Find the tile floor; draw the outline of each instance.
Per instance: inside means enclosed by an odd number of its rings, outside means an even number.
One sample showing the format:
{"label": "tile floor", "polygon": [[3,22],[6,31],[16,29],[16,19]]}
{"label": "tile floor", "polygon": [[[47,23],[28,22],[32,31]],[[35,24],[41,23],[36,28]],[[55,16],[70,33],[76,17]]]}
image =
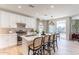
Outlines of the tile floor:
{"label": "tile floor", "polygon": [[76,41],[64,40],[63,39],[59,41],[58,44],[59,47],[55,54],[56,55],[78,55],[79,53],[79,42]]}
{"label": "tile floor", "polygon": [[[55,53],[52,52],[52,55],[78,55],[79,53],[79,42],[67,40],[60,39],[62,40],[58,40],[58,50],[57,48]],[[22,51],[23,51],[21,47],[22,46],[15,46],[8,48],[4,49],[0,49],[0,55],[22,55]]]}

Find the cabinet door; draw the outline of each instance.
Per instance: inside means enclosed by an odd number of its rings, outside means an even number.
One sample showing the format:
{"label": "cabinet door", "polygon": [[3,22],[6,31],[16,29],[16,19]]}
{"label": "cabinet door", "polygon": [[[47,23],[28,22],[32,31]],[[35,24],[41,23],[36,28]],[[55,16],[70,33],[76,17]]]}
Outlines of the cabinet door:
{"label": "cabinet door", "polygon": [[1,26],[1,10],[0,12],[0,28]]}
{"label": "cabinet door", "polygon": [[24,16],[20,16],[21,18],[20,17],[21,22],[19,23],[26,23],[26,17]]}
{"label": "cabinet door", "polygon": [[16,23],[20,23],[21,21],[21,16],[20,15],[16,15],[16,19],[15,17],[16,21]]}
{"label": "cabinet door", "polygon": [[35,30],[36,26],[36,20],[35,19],[26,17],[26,28],[34,28]]}
{"label": "cabinet door", "polygon": [[30,28],[30,20],[27,16],[26,19],[26,28]]}
{"label": "cabinet door", "polygon": [[9,42],[9,46],[12,46],[17,44],[17,35],[16,34],[13,34],[9,35],[9,39],[8,40]]}
{"label": "cabinet door", "polygon": [[17,18],[16,14],[11,13],[7,12],[3,12],[5,11],[1,12],[1,21],[0,19],[1,23],[1,25],[0,23],[1,27],[10,28],[16,28],[16,24],[18,16]]}
{"label": "cabinet door", "polygon": [[4,34],[2,35],[0,35],[0,48],[4,48],[9,47],[9,42],[8,38],[9,40],[9,36]]}
{"label": "cabinet door", "polygon": [[10,19],[9,13],[5,12],[1,12],[1,27],[6,27],[4,28],[8,27],[9,29],[10,21],[9,23]]}
{"label": "cabinet door", "polygon": [[17,22],[16,18],[16,14],[11,14],[10,21],[10,27],[12,28],[16,28],[16,22]]}

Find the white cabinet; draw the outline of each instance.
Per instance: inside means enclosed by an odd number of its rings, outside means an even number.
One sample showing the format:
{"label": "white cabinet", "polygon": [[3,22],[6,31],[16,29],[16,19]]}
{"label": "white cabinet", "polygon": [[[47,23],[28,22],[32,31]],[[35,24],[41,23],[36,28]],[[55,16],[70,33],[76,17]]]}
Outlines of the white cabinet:
{"label": "white cabinet", "polygon": [[20,17],[21,22],[19,23],[26,23],[26,17],[24,16],[20,16],[21,18]]}
{"label": "white cabinet", "polygon": [[17,35],[15,34],[0,34],[0,49],[3,48],[9,47],[17,44]]}
{"label": "white cabinet", "polygon": [[4,48],[8,46],[9,44],[7,43],[9,43],[8,39],[10,38],[5,35],[0,35],[0,48]]}
{"label": "white cabinet", "polygon": [[36,28],[36,20],[32,18],[26,17],[28,16],[19,15],[17,14],[4,11],[0,11],[0,27],[5,28],[16,28],[17,27],[16,23],[25,23],[26,24],[26,28]]}
{"label": "white cabinet", "polygon": [[25,22],[24,19],[25,21],[24,16],[19,15],[15,14],[11,14],[10,18],[11,16],[10,24],[11,28],[16,28],[17,27],[16,23],[24,23]]}
{"label": "white cabinet", "polygon": [[16,23],[17,19],[16,18],[16,14],[11,13],[7,12],[1,11],[1,13],[0,17],[1,15],[0,22],[1,20],[0,24],[1,22],[0,27],[5,28],[16,28]]}
{"label": "white cabinet", "polygon": [[8,40],[9,46],[12,46],[17,44],[17,35],[15,34],[11,34],[10,36],[9,34],[9,39]]}
{"label": "white cabinet", "polygon": [[1,11],[0,13],[0,28],[1,26]]}
{"label": "white cabinet", "polygon": [[16,17],[17,19],[17,15],[15,14],[11,14],[10,19],[10,27],[12,28],[16,28],[17,26],[16,25],[17,21]]}
{"label": "white cabinet", "polygon": [[19,15],[15,15],[16,17],[15,16],[16,23],[20,23],[21,21],[21,16]]}
{"label": "white cabinet", "polygon": [[26,16],[26,28],[32,28],[36,29],[36,20],[32,18],[27,18]]}
{"label": "white cabinet", "polygon": [[4,11],[0,11],[0,27],[3,28],[16,28],[16,23],[18,22],[22,22],[20,20],[20,16],[13,13],[8,12]]}
{"label": "white cabinet", "polygon": [[1,12],[1,25],[0,23],[1,27],[9,27],[10,21],[9,23],[10,19],[9,13],[5,12]]}

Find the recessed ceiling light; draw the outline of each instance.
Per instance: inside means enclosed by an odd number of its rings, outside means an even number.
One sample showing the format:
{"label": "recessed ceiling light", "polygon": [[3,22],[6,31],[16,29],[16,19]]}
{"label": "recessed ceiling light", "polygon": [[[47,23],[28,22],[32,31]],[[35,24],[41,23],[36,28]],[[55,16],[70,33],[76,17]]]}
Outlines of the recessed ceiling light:
{"label": "recessed ceiling light", "polygon": [[49,7],[54,8],[54,6],[52,5]]}
{"label": "recessed ceiling light", "polygon": [[47,16],[47,14],[43,15],[46,16]]}
{"label": "recessed ceiling light", "polygon": [[34,8],[36,6],[32,5],[28,5],[29,7]]}
{"label": "recessed ceiling light", "polygon": [[22,6],[18,6],[18,8],[22,8]]}

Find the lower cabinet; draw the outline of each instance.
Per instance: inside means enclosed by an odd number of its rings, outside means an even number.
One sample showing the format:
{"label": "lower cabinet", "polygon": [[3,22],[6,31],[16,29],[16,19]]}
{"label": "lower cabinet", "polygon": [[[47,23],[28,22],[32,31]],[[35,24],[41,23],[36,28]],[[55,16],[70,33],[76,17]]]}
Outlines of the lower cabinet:
{"label": "lower cabinet", "polygon": [[17,35],[15,34],[0,34],[0,49],[3,48],[5,48],[16,45],[17,43]]}

